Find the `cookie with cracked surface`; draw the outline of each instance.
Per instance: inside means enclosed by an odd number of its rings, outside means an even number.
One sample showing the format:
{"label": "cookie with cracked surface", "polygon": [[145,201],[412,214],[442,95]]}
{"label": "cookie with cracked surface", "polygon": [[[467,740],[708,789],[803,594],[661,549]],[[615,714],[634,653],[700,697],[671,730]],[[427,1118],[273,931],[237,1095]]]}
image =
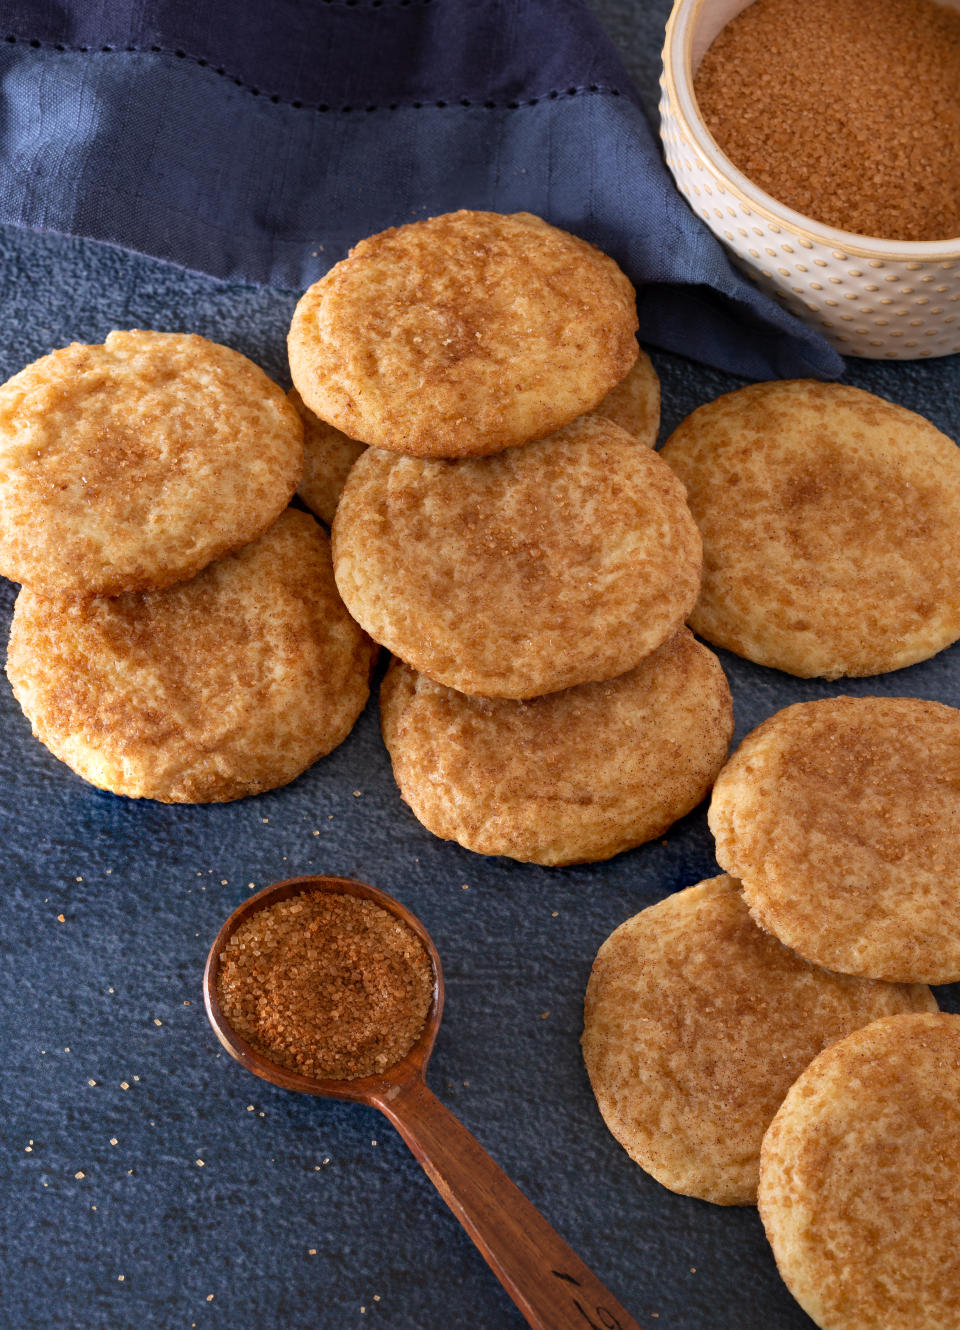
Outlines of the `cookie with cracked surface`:
{"label": "cookie with cracked surface", "polygon": [[960,1015],[940,1014],[890,1016],[851,1034],[819,1055],[791,1088],[763,1140],[759,1194],[760,1214],[781,1274],[794,1297],[822,1330],[954,1330],[960,1317]]}
{"label": "cookie with cracked surface", "polygon": [[922,416],[859,389],[834,383],[795,381],[750,385],[697,409],[674,432],[660,453],[686,484],[690,506],[704,539],[703,589],[690,624],[704,638],[753,661],[804,677],[864,676],[885,673],[928,658],[960,637],[960,448]]}
{"label": "cookie with cracked surface", "polygon": [[114,793],[171,803],[224,802],[288,783],[346,737],[365,704],[376,648],[346,613],[334,586],[327,536],[310,515],[289,509],[261,539],[209,566],[193,580],[164,590],[84,599],[46,596],[24,587],[17,598],[6,667],[15,694],[39,739],[81,777]]}
{"label": "cookie with cracked surface", "polygon": [[527,213],[505,214],[464,210],[388,230],[363,240],[300,298],[287,343],[293,383],[308,407],[350,437],[378,447],[419,456],[456,457],[484,455],[549,434],[593,407],[624,377],[637,356],[635,295],[632,285],[613,260],[588,243]]}
{"label": "cookie with cracked surface", "polygon": [[421,673],[463,693],[494,697],[530,697],[623,674],[674,634],[687,617],[699,588],[700,542],[679,481],[659,457],[606,419],[583,418],[550,437],[487,458],[448,460],[410,458],[370,448],[351,469],[333,525],[334,563],[339,590],[352,614],[371,636]]}
{"label": "cookie with cracked surface", "polygon": [[433,833],[477,852],[552,866],[602,860],[660,835],[704,799],[727,754],[733,728],[731,695],[719,660],[684,628],[630,672],[603,683],[587,684],[524,702],[469,697],[437,684],[395,659],[391,664],[380,692],[381,724],[400,792],[420,821]]}
{"label": "cookie with cracked surface", "polygon": [[645,446],[654,447],[658,436],[660,421],[660,385],[658,376],[648,355],[641,347],[637,360],[624,378],[600,401],[591,414],[603,416],[619,426]]}
{"label": "cookie with cracked surface", "polygon": [[302,501],[329,527],[332,523],[339,497],[351,466],[365,450],[365,445],[349,438],[333,426],[321,420],[305,406],[296,390],[291,388],[288,398],[300,415],[304,430],[304,466],[302,479],[297,492]]}
{"label": "cookie with cracked surface", "polygon": [[[320,419],[303,402],[295,388],[287,395],[300,414],[304,428],[304,471],[298,494],[305,504],[330,527],[340,495],[351,467],[366,447]],[[659,379],[648,356],[641,348],[637,361],[626,376],[589,414],[605,417],[622,428],[639,442],[651,447],[655,445],[659,427],[660,405]]]}
{"label": "cookie with cracked surface", "polygon": [[960,709],[919,698],[841,697],[790,705],[769,718],[743,740],[715,782],[708,817],[721,867],[742,881],[745,898],[757,922],[807,959],[839,972],[905,982],[946,983],[960,979]]}
{"label": "cookie with cracked surface", "polygon": [[723,1205],[750,1205],[756,1201],[761,1146],[765,1132],[794,1080],[822,1049],[877,1018],[898,1013],[937,1011],[936,1002],[927,986],[893,984],[833,974],[803,960],[753,923],[735,879],[722,875],[676,893],[625,922],[602,944],[593,966],[585,1000],[583,1054],[598,1106],[610,1131],[638,1164],[671,1190]]}
{"label": "cookie with cracked surface", "polygon": [[239,352],[190,334],[132,331],[110,333],[103,345],[72,344],[31,364],[0,387],[0,574],[42,591],[111,595],[168,586],[191,577],[212,561],[258,537],[276,520],[297,488],[303,463],[303,427],[281,388]]}

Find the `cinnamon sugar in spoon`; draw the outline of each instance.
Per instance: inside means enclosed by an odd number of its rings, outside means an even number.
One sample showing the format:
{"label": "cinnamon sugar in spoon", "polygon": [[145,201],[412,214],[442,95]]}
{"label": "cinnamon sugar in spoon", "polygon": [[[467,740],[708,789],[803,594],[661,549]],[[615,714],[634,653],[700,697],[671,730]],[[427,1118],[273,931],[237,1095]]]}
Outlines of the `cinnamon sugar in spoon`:
{"label": "cinnamon sugar in spoon", "polygon": [[[424,1075],[440,1023],[444,994],[441,964],[432,940],[419,920],[395,899],[368,884],[336,877],[306,876],[274,884],[245,901],[224,923],[210,951],[204,973],[204,1005],[214,1030],[225,1049],[248,1070],[281,1088],[369,1104],[379,1109],[393,1123],[533,1330],[640,1330],[639,1324],[625,1311],[457,1119],[427,1088]],[[432,972],[432,992],[422,1029],[398,1059],[381,1071],[350,1078],[308,1075],[296,1069],[296,1050],[281,1049],[278,1055],[292,1063],[286,1066],[246,1040],[229,1021],[221,1001],[221,979],[230,959],[227,947],[236,932],[259,912],[292,898],[316,893],[362,899],[391,914],[422,943]],[[322,1029],[322,1012],[315,1015]]]}

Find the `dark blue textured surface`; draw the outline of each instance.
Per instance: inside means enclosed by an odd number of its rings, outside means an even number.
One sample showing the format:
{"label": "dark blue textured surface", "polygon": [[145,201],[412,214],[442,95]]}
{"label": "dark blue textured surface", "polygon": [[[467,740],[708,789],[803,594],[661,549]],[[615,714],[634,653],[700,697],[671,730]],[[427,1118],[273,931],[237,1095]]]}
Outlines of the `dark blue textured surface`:
{"label": "dark blue textured surface", "polygon": [[640,289],[641,317],[648,341],[749,376],[838,374],[841,361],[819,335],[787,314],[742,277],[672,185],[635,91],[616,53],[579,0],[368,0],[269,4],[167,0],[157,5],[113,0],[0,0],[0,81],[0,221],[108,241],[220,277],[301,290],[324,273],[360,237],[399,223],[461,207],[532,211],[597,243],[619,261]]}
{"label": "dark blue textured surface", "polygon": [[[368,878],[400,896],[432,930],[444,961],[449,998],[429,1081],[644,1326],[693,1330],[800,1330],[810,1325],[781,1285],[754,1210],[723,1210],[668,1193],[633,1165],[599,1120],[579,1057],[582,993],[596,947],[630,913],[716,870],[702,808],[658,842],[598,866],[553,871],[481,858],[429,836],[406,809],[395,790],[372,704],[343,747],[287,789],[228,806],[177,809],[113,798],[83,784],[35,742],[5,683],[0,681],[0,830],[4,852],[0,901],[0,1188],[0,1327],[16,1330],[289,1330],[522,1330],[523,1322],[392,1130],[372,1110],[299,1098],[254,1081],[222,1054],[202,1015],[200,980],[206,950],[224,916],[256,886],[296,873],[324,871]],[[105,246],[0,228],[0,379],[70,339],[97,342],[113,327],[189,328],[232,345],[286,381],[284,339],[295,295],[187,274]],[[781,705],[840,692],[918,695],[960,705],[960,647],[880,679],[835,684],[801,681],[723,655],[733,689],[739,737]],[[954,437],[960,436],[960,359],[908,364],[851,362],[845,379],[923,412]],[[690,410],[741,381],[676,355],[656,353],[664,391],[664,435]],[[667,0],[646,5],[609,5],[649,97]],[[8,621],[14,588],[0,593],[0,619]],[[957,987],[937,995],[960,1010]]]}

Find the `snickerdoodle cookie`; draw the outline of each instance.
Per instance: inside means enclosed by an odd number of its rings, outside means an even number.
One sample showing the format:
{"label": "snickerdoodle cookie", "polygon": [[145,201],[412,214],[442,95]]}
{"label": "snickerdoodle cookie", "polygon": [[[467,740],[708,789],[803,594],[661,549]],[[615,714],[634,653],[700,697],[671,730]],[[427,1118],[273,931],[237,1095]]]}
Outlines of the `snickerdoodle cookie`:
{"label": "snickerdoodle cookie", "polygon": [[6,666],[15,694],[39,739],[84,779],[115,793],[179,803],[230,800],[285,784],[345,739],[365,703],[375,648],[348,615],[335,592],[327,536],[310,515],[289,509],[261,539],[209,566],[193,580],[165,590],[86,599],[46,596],[24,587],[17,600]]}
{"label": "snickerdoodle cookie", "polygon": [[960,979],[960,709],[916,698],[838,697],[796,704],[774,714],[744,739],[717,779],[708,813],[720,865],[742,881],[745,897],[756,920],[788,946],[815,963],[846,973],[906,982],[945,983]]}
{"label": "snickerdoodle cookie", "polygon": [[677,893],[624,922],[602,945],[595,960],[586,995],[583,1052],[598,1106],[612,1133],[636,1162],[671,1190],[724,1205],[755,1203],[762,1138],[794,1079],[823,1048],[876,1018],[901,1012],[937,1011],[930,989],[921,985],[899,985],[832,974],[807,962],[754,925],[735,879],[722,875]]}
{"label": "snickerdoodle cookie", "polygon": [[960,1323],[960,1016],[941,1013],[890,1016],[857,1031],[820,1054],[792,1087],[763,1140],[759,1194],[760,1213],[782,1277],[802,1307],[823,1330],[954,1330]]}
{"label": "snickerdoodle cookie", "polygon": [[524,702],[463,696],[394,660],[380,690],[382,729],[400,791],[420,821],[435,834],[478,852],[548,865],[601,860],[660,835],[702,800],[726,757],[734,725],[729,688],[718,659],[684,628],[632,670],[608,682],[587,684]]}
{"label": "snickerdoodle cookie", "polygon": [[595,406],[627,372],[637,356],[635,296],[631,283],[612,260],[591,245],[527,213],[509,215],[465,210],[387,230],[364,240],[305,293],[295,310],[288,341],[291,376],[306,406],[349,436],[379,447],[420,456],[455,457],[484,455],[550,433]]}
{"label": "snickerdoodle cookie", "polygon": [[960,637],[960,449],[923,417],[859,389],[833,383],[798,381],[753,384],[695,410],[670,437],[661,454],[686,484],[690,506],[704,539],[703,589],[690,625],[709,641],[756,662],[800,676],[864,676],[894,670],[929,657]]}
{"label": "snickerdoodle cookie", "polygon": [[350,469],[357,458],[365,449],[365,445],[349,438],[334,427],[321,420],[304,405],[295,388],[288,393],[288,398],[300,415],[304,430],[304,465],[302,479],[297,492],[304,503],[329,526],[333,520],[340,494]]}
{"label": "snickerdoodle cookie", "polygon": [[617,424],[638,441],[650,447],[655,447],[660,425],[660,381],[649,357],[641,347],[637,360],[624,378],[593,409],[592,414],[601,415]]}
{"label": "snickerdoodle cookie", "polygon": [[659,457],[606,419],[588,417],[552,436],[481,459],[444,460],[403,457],[371,448],[352,467],[332,527],[337,584],[348,608],[371,636],[420,672],[463,693],[520,699],[621,675],[675,633],[690,612],[699,588],[700,540],[678,479]]}
{"label": "snickerdoodle cookie", "polygon": [[279,516],[297,487],[303,462],[302,426],[282,390],[245,356],[196,335],[134,331],[110,333],[103,345],[72,344],[29,365],[0,388],[0,574],[44,591],[111,594],[164,587],[191,577],[211,561],[258,537]]}
{"label": "snickerdoodle cookie", "polygon": [[[300,414],[303,422],[305,451],[303,476],[298,493],[303,502],[330,526],[350,468],[366,447],[320,419],[304,405],[295,388],[287,395]],[[648,356],[641,348],[637,361],[626,376],[589,414],[603,416],[617,424],[639,442],[651,447],[655,445],[659,427],[660,403],[659,379]]]}

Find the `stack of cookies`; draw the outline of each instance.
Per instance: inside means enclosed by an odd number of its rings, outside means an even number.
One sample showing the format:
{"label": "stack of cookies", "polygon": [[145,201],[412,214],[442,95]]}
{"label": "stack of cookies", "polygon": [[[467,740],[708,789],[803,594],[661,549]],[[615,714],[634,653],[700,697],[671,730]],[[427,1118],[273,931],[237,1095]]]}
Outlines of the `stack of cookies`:
{"label": "stack of cookies", "polygon": [[653,450],[660,397],[651,365],[638,355],[634,291],[615,263],[594,247],[527,214],[458,212],[367,238],[303,296],[292,321],[288,346],[297,407],[306,418],[310,459],[303,497],[324,517],[331,515],[336,584],[353,618],[395,657],[380,692],[383,731],[402,795],[429,830],[480,852],[550,865],[602,859],[658,835],[703,799],[726,755],[732,731],[731,697],[718,660],[683,627],[700,593],[701,541],[679,480]]}
{"label": "stack of cookies", "polygon": [[103,346],[72,345],[31,364],[0,388],[0,573],[20,583],[6,665],[16,695],[40,740],[84,778],[113,792],[177,803],[233,799],[286,783],[345,738],[366,700],[375,647],[344,609],[334,585],[328,537],[307,513],[286,510],[303,465],[302,425],[280,388],[244,356],[197,336],[136,331],[111,333]]}
{"label": "stack of cookies", "polygon": [[823,1327],[956,1326],[960,1295],[960,1017],[940,1013],[928,985],[960,980],[960,709],[916,698],[839,697],[794,705],[776,713],[746,737],[717,778],[708,815],[725,875],[678,893],[627,921],[601,947],[593,968],[585,1005],[584,1056],[601,1112],[611,1130],[636,1161],[671,1189],[725,1205],[756,1202],[785,1281],[812,1317]]}

